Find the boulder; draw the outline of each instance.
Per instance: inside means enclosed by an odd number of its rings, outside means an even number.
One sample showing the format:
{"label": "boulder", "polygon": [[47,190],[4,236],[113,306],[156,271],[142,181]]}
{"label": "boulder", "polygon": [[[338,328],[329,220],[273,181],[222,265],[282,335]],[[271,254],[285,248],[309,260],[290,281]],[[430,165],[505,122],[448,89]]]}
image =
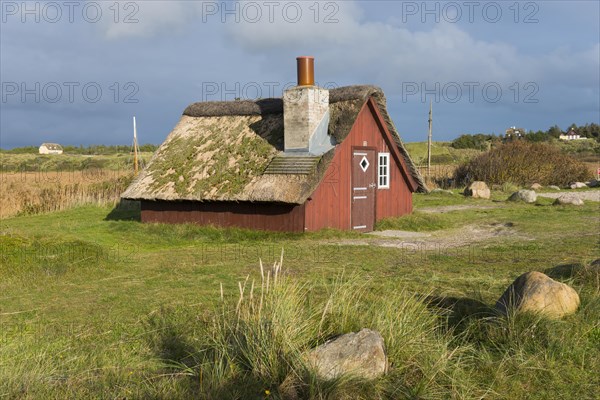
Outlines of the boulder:
{"label": "boulder", "polygon": [[311,350],[308,354],[308,362],[315,370],[318,377],[325,380],[330,380],[348,374],[358,378],[369,379],[377,378],[387,372],[388,362],[384,346],[384,340],[378,332],[367,329],[363,329],[358,332],[345,334],[329,341]]}
{"label": "boulder", "polygon": [[543,188],[543,186],[542,185],[538,183],[535,183],[531,185],[530,189],[535,190],[539,190]]}
{"label": "boulder", "polygon": [[582,199],[576,195],[572,194],[566,194],[560,196],[555,200],[553,204],[556,205],[572,205],[579,206],[584,205],[584,203]]}
{"label": "boulder", "polygon": [[555,185],[551,185],[549,186],[548,187],[548,188],[553,190],[557,190],[559,191],[560,189],[561,188]]}
{"label": "boulder", "polygon": [[599,258],[595,260],[590,263],[591,268],[592,267],[595,267],[600,268],[600,258]]}
{"label": "boulder", "polygon": [[490,197],[490,190],[486,183],[482,181],[473,181],[464,191],[464,196],[470,196],[474,198],[478,198],[489,199]]}
{"label": "boulder", "polygon": [[511,309],[518,312],[527,312],[540,313],[550,318],[558,319],[566,315],[574,313],[579,306],[580,302],[579,297],[576,291],[567,285],[556,281],[541,272],[533,271],[521,275],[510,285],[496,303],[496,309],[500,312],[506,315]]}
{"label": "boulder", "polygon": [[528,203],[533,203],[537,200],[537,196],[534,190],[527,190],[523,189],[513,193],[509,198],[508,200],[511,201],[522,201]]}
{"label": "boulder", "polygon": [[576,189],[585,188],[588,186],[585,183],[581,182],[575,182],[571,184],[570,183],[570,188],[572,189]]}

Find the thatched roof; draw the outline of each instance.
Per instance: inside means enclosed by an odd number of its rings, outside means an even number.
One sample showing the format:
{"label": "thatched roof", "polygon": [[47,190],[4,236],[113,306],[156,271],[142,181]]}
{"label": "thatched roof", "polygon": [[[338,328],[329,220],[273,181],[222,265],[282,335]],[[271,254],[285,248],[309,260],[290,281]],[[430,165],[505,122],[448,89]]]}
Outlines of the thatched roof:
{"label": "thatched roof", "polygon": [[[181,119],[162,145],[158,149],[147,166],[122,195],[123,199],[168,200],[275,202],[301,204],[313,193],[322,179],[334,155],[335,148],[318,158],[288,161],[283,154],[283,104],[281,99],[264,99],[256,101],[205,102],[192,104],[186,108]],[[427,190],[421,177],[405,149],[392,121],[387,112],[385,97],[381,89],[373,86],[349,86],[330,90],[329,96],[330,108],[329,134],[340,144],[349,133],[363,105],[371,97],[375,100],[407,166],[420,191]],[[290,165],[295,165],[296,170],[290,170]]]}

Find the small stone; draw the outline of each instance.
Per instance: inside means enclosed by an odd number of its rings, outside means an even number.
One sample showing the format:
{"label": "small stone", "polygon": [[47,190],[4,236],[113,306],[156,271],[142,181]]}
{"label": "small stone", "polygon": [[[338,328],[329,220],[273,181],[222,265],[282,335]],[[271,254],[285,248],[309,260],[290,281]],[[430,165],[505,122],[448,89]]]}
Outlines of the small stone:
{"label": "small stone", "polygon": [[547,187],[550,189],[560,191],[560,187],[559,187],[555,185],[551,185]]}
{"label": "small stone", "polygon": [[587,186],[592,188],[600,186],[600,182],[598,180],[594,179],[586,183]]}
{"label": "small stone", "polygon": [[388,361],[384,346],[384,340],[378,332],[367,329],[363,329],[358,332],[345,334],[329,341],[311,350],[308,355],[309,364],[314,368],[318,377],[325,380],[331,380],[347,374],[364,379],[373,379],[387,373]]}
{"label": "small stone", "polygon": [[571,190],[572,189],[576,189],[585,188],[588,186],[585,183],[581,182],[575,182],[570,185]]}
{"label": "small stone", "polygon": [[543,188],[543,186],[542,185],[538,183],[535,183],[531,185],[530,189],[535,190],[539,190]]}
{"label": "small stone", "polygon": [[470,196],[476,198],[489,199],[491,193],[489,188],[485,182],[481,181],[475,181],[469,185],[464,191],[464,196]]}

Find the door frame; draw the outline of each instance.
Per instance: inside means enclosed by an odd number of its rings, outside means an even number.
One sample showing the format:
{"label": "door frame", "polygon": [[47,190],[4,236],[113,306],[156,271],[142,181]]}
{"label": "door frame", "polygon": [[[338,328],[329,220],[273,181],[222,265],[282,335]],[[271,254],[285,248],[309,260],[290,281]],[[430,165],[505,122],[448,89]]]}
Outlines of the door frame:
{"label": "door frame", "polygon": [[373,229],[375,228],[375,224],[377,220],[377,201],[378,179],[378,151],[376,147],[372,146],[351,146],[350,151],[350,194],[349,198],[350,204],[350,230],[352,230],[353,224],[352,218],[353,196],[354,191],[353,174],[353,167],[354,169],[353,160],[355,151],[366,150],[371,150],[374,152],[375,174],[375,185],[373,195],[374,199],[373,202]]}

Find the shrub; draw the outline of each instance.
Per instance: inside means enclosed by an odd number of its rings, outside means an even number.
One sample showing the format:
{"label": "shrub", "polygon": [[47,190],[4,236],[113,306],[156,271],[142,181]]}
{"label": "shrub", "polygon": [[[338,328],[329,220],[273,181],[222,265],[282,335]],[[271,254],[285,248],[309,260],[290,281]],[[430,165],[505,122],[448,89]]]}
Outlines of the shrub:
{"label": "shrub", "polygon": [[526,186],[536,182],[545,185],[566,185],[574,181],[581,181],[591,178],[591,174],[584,164],[570,156],[563,153],[556,147],[542,143],[534,143],[523,141],[515,141],[498,146],[462,165],[455,171],[454,178],[458,183],[463,184],[478,180],[493,184],[501,185],[506,182]]}
{"label": "shrub", "polygon": [[452,141],[451,146],[456,149],[473,149],[484,150],[488,148],[488,142],[498,141],[498,139],[495,135],[483,134],[477,134],[473,135],[467,134],[463,134],[457,138]]}

